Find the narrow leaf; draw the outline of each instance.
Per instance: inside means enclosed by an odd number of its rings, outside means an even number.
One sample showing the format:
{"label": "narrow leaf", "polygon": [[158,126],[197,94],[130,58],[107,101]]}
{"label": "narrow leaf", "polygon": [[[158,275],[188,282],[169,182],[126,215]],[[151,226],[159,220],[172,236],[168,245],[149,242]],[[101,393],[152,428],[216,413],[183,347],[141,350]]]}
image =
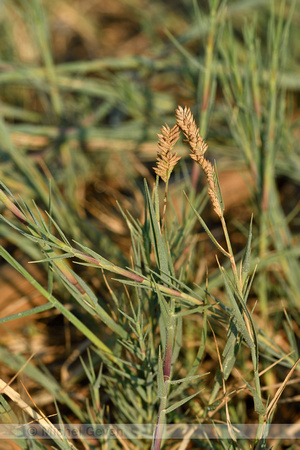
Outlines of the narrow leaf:
{"label": "narrow leaf", "polygon": [[244,280],[248,274],[250,270],[250,259],[251,249],[252,233],[252,229],[253,215],[251,218],[248,235],[247,241],[243,257],[242,262],[242,271],[244,275]]}
{"label": "narrow leaf", "polygon": [[165,273],[169,274],[168,257],[166,247],[161,235],[161,234],[157,220],[156,214],[154,209],[149,191],[146,181],[145,182],[145,188],[148,207],[150,223],[153,235],[153,244],[156,256],[156,260],[159,268],[163,274],[162,278],[168,282],[168,278]]}
{"label": "narrow leaf", "polygon": [[218,249],[220,251],[227,257],[230,256],[226,250],[220,245],[211,232],[202,218],[198,213],[190,201],[186,194],[185,195],[190,205],[197,217],[203,227],[205,231],[208,235],[214,244]]}
{"label": "narrow leaf", "polygon": [[196,393],[189,396],[177,402],[165,410],[166,415],[167,414],[172,411],[176,409],[189,401],[200,393],[203,389],[200,390],[196,392]]}
{"label": "narrow leaf", "polygon": [[4,323],[21,318],[22,318],[35,314],[43,312],[52,308],[53,308],[53,305],[49,302],[45,304],[37,307],[32,308],[28,310],[17,313],[0,319],[0,324]]}

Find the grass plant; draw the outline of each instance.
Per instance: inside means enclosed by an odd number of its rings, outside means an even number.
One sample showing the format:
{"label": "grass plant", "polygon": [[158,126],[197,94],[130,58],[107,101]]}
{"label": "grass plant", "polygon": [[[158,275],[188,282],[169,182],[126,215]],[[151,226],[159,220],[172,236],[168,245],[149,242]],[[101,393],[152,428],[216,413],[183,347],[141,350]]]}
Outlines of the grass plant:
{"label": "grass plant", "polygon": [[[43,302],[0,318],[4,331],[20,320],[38,316],[23,333],[27,351],[13,351],[8,338],[0,344],[1,377],[0,408],[3,424],[39,423],[57,448],[254,448],[285,448],[283,441],[269,439],[269,426],[279,421],[293,422],[295,414],[284,405],[296,403],[299,375],[299,202],[281,192],[280,184],[299,194],[299,150],[297,146],[297,59],[290,51],[297,41],[297,2],[237,1],[178,2],[177,9],[157,0],[143,10],[137,1],[115,3],[126,34],[129,19],[135,23],[131,30],[139,29],[138,42],[155,42],[155,51],[139,55],[114,53],[111,57],[103,37],[103,49],[96,49],[101,37],[91,14],[86,15],[69,1],[53,2],[30,0],[25,4],[19,1],[5,2],[0,85],[3,93],[0,122],[1,190],[0,256],[38,292]],[[71,18],[84,45],[94,57],[90,61],[73,59],[72,47],[64,57],[51,27],[56,13],[64,23]],[[227,208],[221,176],[229,167],[248,174],[249,201],[234,209]],[[53,424],[89,424],[96,426],[135,424],[125,442],[120,434],[113,440],[104,435],[91,438],[84,433],[73,441],[62,429],[54,429]],[[42,346],[33,351],[33,337],[40,334],[41,326],[49,330],[46,342],[57,333],[54,355],[49,363]],[[227,432],[218,439],[193,437],[193,425],[225,425]],[[50,448],[47,441],[16,436],[16,444],[21,448]],[[239,438],[234,426],[239,424],[256,424],[256,433],[248,440]],[[104,15],[110,27],[115,25],[100,4],[89,3],[96,17]],[[181,426],[188,425],[184,441],[167,434],[171,423],[177,433]],[[32,263],[42,270],[42,280],[32,275]],[[24,39],[16,40],[16,28],[6,24],[16,23]],[[160,127],[155,168],[155,136]],[[145,426],[142,440],[138,436],[138,426]],[[24,57],[25,40],[32,52]],[[104,37],[106,22],[100,20]],[[262,14],[253,14],[254,6]]]}

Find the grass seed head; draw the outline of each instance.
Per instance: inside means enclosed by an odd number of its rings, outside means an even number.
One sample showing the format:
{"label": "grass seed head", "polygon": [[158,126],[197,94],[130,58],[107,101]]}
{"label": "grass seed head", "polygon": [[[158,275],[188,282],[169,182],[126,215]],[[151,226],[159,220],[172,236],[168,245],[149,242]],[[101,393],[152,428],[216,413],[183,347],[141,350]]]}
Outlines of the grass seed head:
{"label": "grass seed head", "polygon": [[178,106],[176,113],[177,124],[183,132],[190,147],[191,151],[191,158],[197,162],[202,168],[206,175],[208,183],[208,193],[211,199],[215,211],[218,216],[221,217],[224,209],[219,198],[218,188],[216,182],[216,175],[214,167],[212,165],[204,156],[207,149],[207,144],[201,136],[200,136],[198,128],[191,112],[190,108]]}
{"label": "grass seed head", "polygon": [[161,128],[162,134],[158,134],[159,139],[158,144],[158,150],[157,155],[156,168],[154,168],[155,173],[161,177],[166,184],[174,168],[180,157],[178,157],[176,152],[172,153],[172,149],[178,140],[180,134],[180,130],[177,123],[171,130],[167,124]]}

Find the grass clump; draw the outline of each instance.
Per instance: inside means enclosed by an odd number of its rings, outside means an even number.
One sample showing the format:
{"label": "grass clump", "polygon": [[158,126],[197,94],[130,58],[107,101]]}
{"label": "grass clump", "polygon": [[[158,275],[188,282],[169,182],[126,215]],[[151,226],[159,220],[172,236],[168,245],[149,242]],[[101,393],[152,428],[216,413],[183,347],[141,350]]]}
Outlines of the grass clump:
{"label": "grass clump", "polygon": [[[297,237],[299,204],[280,192],[280,177],[285,176],[284,187],[297,189],[299,156],[290,114],[298,85],[295,79],[296,57],[291,61],[289,47],[296,34],[293,8],[284,2],[255,2],[211,0],[204,6],[195,2],[180,4],[178,12],[167,3],[153,2],[154,7],[140,12],[134,1],[128,5],[126,28],[160,44],[151,48],[150,56],[124,54],[121,40],[108,51],[105,20],[101,29],[103,46],[96,51],[99,36],[92,16],[86,15],[77,30],[82,40],[81,55],[87,47],[94,60],[73,60],[72,38],[52,51],[56,36],[51,27],[57,14],[64,24],[65,11],[71,11],[74,21],[78,12],[71,3],[63,0],[54,15],[51,3],[30,0],[26,6],[19,2],[8,2],[3,11],[13,27],[5,27],[6,41],[16,52],[9,51],[0,82],[5,87],[0,123],[2,164],[0,170],[2,219],[0,227],[2,265],[9,263],[39,295],[39,303],[27,303],[22,312],[6,311],[0,321],[3,328],[24,320],[24,346],[16,349],[4,334],[0,354],[3,369],[0,398],[3,421],[20,425],[33,421],[50,434],[57,448],[183,448],[250,448],[265,448],[274,422],[293,421],[296,410],[285,405],[295,403],[299,354],[296,338],[299,326],[299,242]],[[246,173],[248,181],[248,203],[231,208],[224,187],[224,169],[230,168],[233,174],[229,184],[235,186],[237,172]],[[23,23],[22,36],[29,33],[35,44],[35,61],[16,60],[24,41],[12,43],[16,23]],[[96,434],[91,437],[83,430],[78,440],[54,429],[53,424],[91,425]],[[22,433],[18,445],[43,448],[49,444],[42,440],[29,440]],[[165,120],[158,138],[157,159],[153,177],[154,143],[157,130]],[[240,425],[256,424],[241,436],[237,431]],[[254,4],[261,10],[255,18],[248,17]],[[108,439],[110,426],[115,426],[116,440]],[[25,400],[18,395],[22,388],[12,377],[26,388]],[[99,5],[89,4],[96,19]],[[280,449],[281,442],[270,441],[270,445]],[[162,38],[162,25],[170,28]],[[110,27],[114,11],[107,15]],[[64,62],[61,49],[68,48]],[[100,437],[96,430],[107,430]]]}
{"label": "grass clump", "polygon": [[[270,422],[275,405],[282,391],[280,387],[269,407],[262,395],[259,368],[259,338],[265,339],[265,350],[281,361],[282,355],[278,349],[274,354],[274,348],[255,324],[247,304],[254,276],[250,271],[250,262],[252,231],[252,219],[243,256],[237,261],[233,251],[223,212],[224,207],[216,169],[204,156],[208,146],[201,137],[189,108],[179,106],[176,111],[177,124],[171,129],[166,125],[159,136],[157,166],[155,170],[166,184],[163,212],[161,219],[158,183],[154,185],[152,195],[145,182],[145,219],[143,225],[123,212],[131,232],[133,250],[131,268],[122,268],[79,243],[71,244],[53,217],[48,214],[48,224],[37,207],[34,212],[28,205],[10,201],[11,194],[4,185],[0,193],[0,199],[24,227],[19,228],[7,219],[2,218],[24,236],[39,246],[44,258],[36,262],[48,264],[48,289],[43,288],[4,248],[0,248],[1,255],[31,283],[35,286],[48,301],[44,308],[53,306],[90,341],[92,352],[104,362],[105,366],[96,376],[93,360],[89,351],[89,362],[81,362],[90,384],[92,404],[81,415],[85,423],[105,424],[109,420],[102,408],[99,396],[99,389],[107,393],[115,423],[147,424],[156,422],[152,445],[155,449],[160,449],[164,438],[164,427],[169,417],[181,424],[188,423],[184,405],[198,397],[203,388],[207,375],[201,373],[205,345],[208,338],[207,326],[211,326],[211,320],[222,320],[228,327],[227,340],[221,357],[216,338],[215,342],[220,368],[215,374],[215,381],[210,397],[205,400],[200,394],[201,402],[193,406],[197,411],[195,423],[205,423],[209,418],[209,411],[217,399],[226,406],[225,422],[229,428],[232,444],[237,446],[226,399],[228,395],[226,383],[244,346],[251,352],[252,376],[248,373],[245,386],[253,400],[259,426],[253,443],[258,449],[267,438],[266,427]],[[223,228],[227,248],[218,242],[190,200],[192,211],[200,222],[218,251],[231,261],[229,270],[219,265],[230,307],[210,294],[209,289],[191,285],[186,275],[175,270],[175,263],[178,256],[171,246],[169,234],[179,232],[168,225],[162,226],[165,219],[167,203],[167,186],[171,173],[179,159],[171,150],[179,139],[181,129],[192,152],[191,158],[199,164],[207,177],[208,195]],[[115,307],[110,311],[104,306],[88,285],[66,262],[71,258],[87,267],[110,272],[122,277],[117,280],[125,287],[126,296],[119,297],[110,289]],[[95,321],[111,330],[109,341],[105,342],[85,324],[86,319],[82,319],[68,309],[52,292],[53,282],[57,277],[76,303]],[[201,315],[202,330],[200,347],[191,366],[182,358],[184,321]],[[297,365],[287,354],[284,358],[290,368],[289,378]],[[139,446],[139,441],[133,438],[132,442]]]}

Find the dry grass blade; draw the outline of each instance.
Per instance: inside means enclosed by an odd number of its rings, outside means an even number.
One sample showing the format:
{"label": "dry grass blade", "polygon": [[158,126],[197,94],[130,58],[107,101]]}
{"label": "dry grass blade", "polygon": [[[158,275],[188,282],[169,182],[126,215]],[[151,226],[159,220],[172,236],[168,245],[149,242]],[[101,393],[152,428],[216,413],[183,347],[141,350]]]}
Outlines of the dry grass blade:
{"label": "dry grass blade", "polygon": [[184,134],[192,152],[190,156],[194,160],[201,166],[206,175],[208,183],[208,193],[211,199],[216,214],[220,217],[223,215],[222,210],[218,196],[218,190],[216,182],[216,175],[215,170],[211,163],[203,157],[207,149],[207,144],[199,134],[199,130],[191,113],[190,108],[178,106],[176,113],[177,124],[180,127]]}
{"label": "dry grass blade", "polygon": [[265,417],[268,421],[270,417],[277,404],[279,399],[283,392],[288,382],[297,366],[300,362],[300,358],[295,362],[294,366],[291,369],[280,387],[277,391],[273,399],[270,403],[266,411]]}
{"label": "dry grass blade", "polygon": [[180,159],[177,155],[177,153],[172,153],[172,149],[178,140],[180,134],[180,130],[177,123],[171,130],[167,124],[161,128],[162,134],[158,134],[159,139],[158,143],[157,166],[154,170],[158,176],[160,176],[165,183],[167,182],[176,164]]}
{"label": "dry grass blade", "polygon": [[[52,437],[61,441],[65,440],[64,436],[58,431],[46,417],[44,417],[31,408],[25,401],[21,399],[20,394],[13,389],[4,381],[0,378],[0,388],[2,393],[7,395],[10,399],[26,413],[34,419],[37,423],[41,425],[46,432]],[[69,448],[76,450],[76,447],[72,443],[68,441]]]}

